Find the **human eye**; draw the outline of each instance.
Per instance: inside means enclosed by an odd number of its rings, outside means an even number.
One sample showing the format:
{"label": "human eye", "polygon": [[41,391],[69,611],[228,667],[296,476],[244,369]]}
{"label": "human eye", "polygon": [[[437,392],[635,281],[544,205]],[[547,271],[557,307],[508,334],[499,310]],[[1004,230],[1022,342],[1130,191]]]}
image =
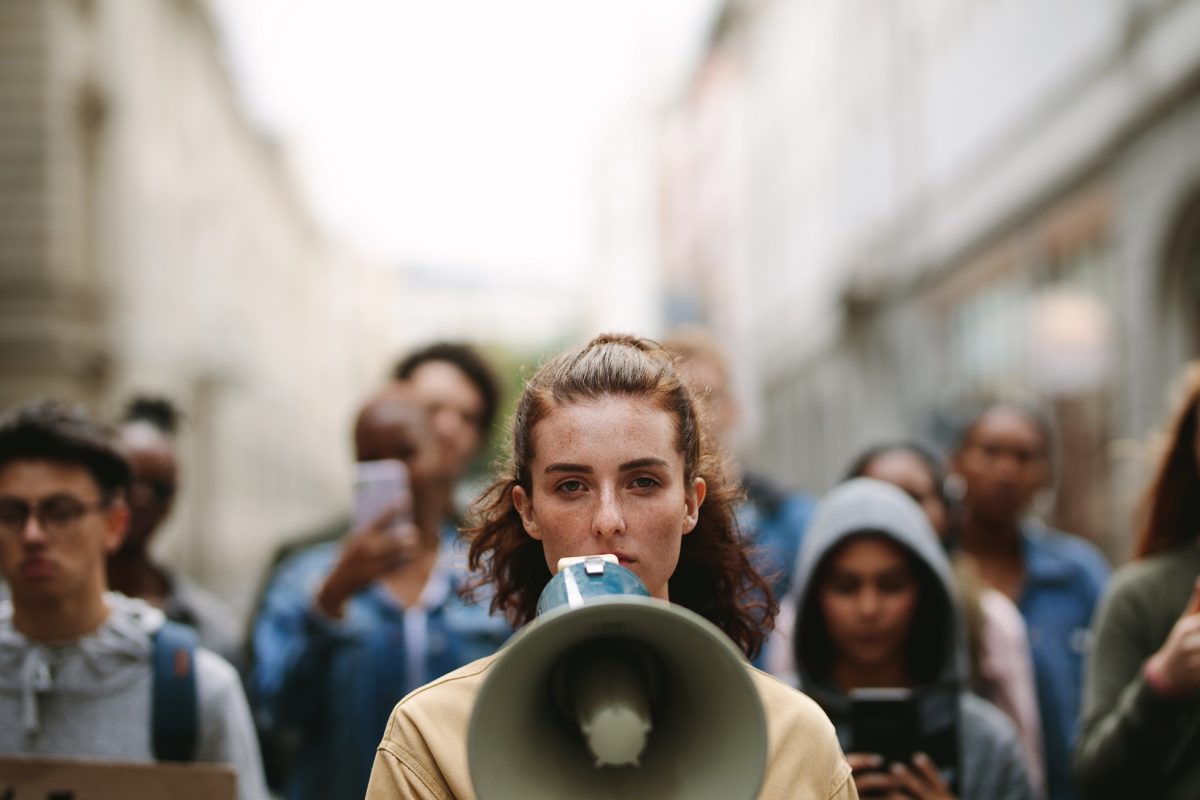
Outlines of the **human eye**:
{"label": "human eye", "polygon": [[73,498],[66,496],[54,496],[43,502],[41,509],[41,516],[49,525],[65,525],[74,522],[84,511],[83,503]]}
{"label": "human eye", "polygon": [[836,594],[848,596],[857,592],[859,588],[859,582],[857,578],[851,575],[832,575],[828,584],[829,589]]}
{"label": "human eye", "polygon": [[660,481],[652,476],[637,476],[630,481],[631,488],[638,489],[650,489],[660,485]]}
{"label": "human eye", "polygon": [[0,501],[0,526],[7,528],[19,528],[24,524],[28,508],[27,504],[21,501],[10,499],[4,499]]}
{"label": "human eye", "polygon": [[578,494],[586,488],[582,481],[575,479],[567,479],[559,483],[556,487],[556,491],[567,494]]}

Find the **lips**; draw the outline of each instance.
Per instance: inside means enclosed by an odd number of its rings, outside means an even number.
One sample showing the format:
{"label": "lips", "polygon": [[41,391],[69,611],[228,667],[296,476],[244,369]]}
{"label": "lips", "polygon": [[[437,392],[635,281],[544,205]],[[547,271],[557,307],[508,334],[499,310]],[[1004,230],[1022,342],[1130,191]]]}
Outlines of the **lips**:
{"label": "lips", "polygon": [[853,637],[853,640],[858,647],[865,649],[876,649],[891,644],[892,637],[886,632],[860,634]]}
{"label": "lips", "polygon": [[618,552],[612,552],[611,554],[617,557],[619,565],[629,568],[636,560],[626,554]]}
{"label": "lips", "polygon": [[41,558],[30,558],[22,561],[18,566],[18,573],[22,578],[31,579],[52,578],[56,571],[56,567],[54,563],[47,559]]}

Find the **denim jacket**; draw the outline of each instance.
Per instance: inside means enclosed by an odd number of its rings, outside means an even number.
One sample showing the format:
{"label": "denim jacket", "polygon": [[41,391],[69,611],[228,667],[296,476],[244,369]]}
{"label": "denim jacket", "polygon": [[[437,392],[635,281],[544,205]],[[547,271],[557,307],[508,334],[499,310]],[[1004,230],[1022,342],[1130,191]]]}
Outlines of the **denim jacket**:
{"label": "denim jacket", "polygon": [[1026,621],[1033,659],[1046,760],[1048,793],[1051,800],[1066,800],[1077,796],[1071,782],[1070,759],[1081,710],[1084,661],[1088,649],[1093,615],[1110,572],[1107,562],[1097,549],[1084,539],[1050,529],[1035,521],[1028,521],[1021,527],[1025,578],[1018,605]]}
{"label": "denim jacket", "polygon": [[417,607],[407,609],[378,582],[349,599],[344,618],[335,621],[314,610],[313,596],[338,559],[341,542],[317,545],[293,555],[279,567],[267,588],[253,634],[256,664],[250,677],[260,728],[298,735],[301,749],[287,781],[287,798],[344,798],[364,796],[376,749],[393,706],[410,691],[458,667],[496,651],[512,632],[503,618],[489,616],[487,600],[466,604],[458,594],[467,580],[465,547],[452,526],[445,526],[438,560]]}

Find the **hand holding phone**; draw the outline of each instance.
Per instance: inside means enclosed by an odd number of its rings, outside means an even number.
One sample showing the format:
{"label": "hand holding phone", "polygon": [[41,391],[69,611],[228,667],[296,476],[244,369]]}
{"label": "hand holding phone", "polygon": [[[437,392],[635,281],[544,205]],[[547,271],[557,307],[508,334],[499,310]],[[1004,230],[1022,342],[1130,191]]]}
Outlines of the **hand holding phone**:
{"label": "hand holding phone", "polygon": [[419,537],[412,520],[412,496],[409,487],[407,469],[402,461],[382,461],[360,462],[356,467],[354,525],[343,546],[339,559],[319,589],[314,599],[316,607],[327,617],[342,618],[347,600],[379,578],[411,559],[417,547]]}
{"label": "hand holding phone", "polygon": [[957,699],[953,696],[948,697],[949,707],[942,703],[933,706],[942,713],[932,715],[936,720],[931,729],[929,715],[923,721],[921,705],[916,694],[909,688],[859,688],[849,692],[851,707],[851,752],[847,757],[854,773],[856,785],[862,797],[890,797],[898,793],[920,800],[946,800],[954,797],[957,772]]}
{"label": "hand holding phone", "polygon": [[384,522],[384,527],[392,534],[402,536],[411,532],[412,512],[412,498],[406,465],[401,461],[393,459],[361,462],[356,463],[355,480],[355,501],[354,530],[362,531]]}

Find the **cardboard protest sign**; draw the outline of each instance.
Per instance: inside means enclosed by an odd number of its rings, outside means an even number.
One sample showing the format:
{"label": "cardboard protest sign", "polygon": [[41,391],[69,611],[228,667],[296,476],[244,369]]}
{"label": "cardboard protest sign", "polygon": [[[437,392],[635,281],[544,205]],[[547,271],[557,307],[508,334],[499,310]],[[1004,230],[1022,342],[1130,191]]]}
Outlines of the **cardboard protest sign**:
{"label": "cardboard protest sign", "polygon": [[8,756],[0,758],[0,800],[155,800],[166,798],[173,800],[234,800],[236,795],[236,774],[232,766],[220,764],[137,764],[54,758]]}

